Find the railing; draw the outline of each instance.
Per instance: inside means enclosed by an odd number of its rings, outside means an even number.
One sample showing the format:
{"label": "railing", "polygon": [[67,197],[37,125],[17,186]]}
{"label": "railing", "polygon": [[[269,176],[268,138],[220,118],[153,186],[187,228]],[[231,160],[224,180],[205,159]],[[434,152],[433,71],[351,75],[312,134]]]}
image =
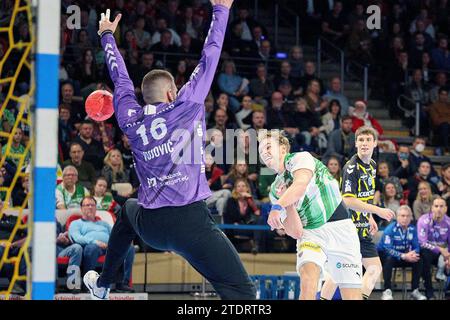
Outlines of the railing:
{"label": "railing", "polygon": [[[399,109],[403,111],[406,118],[413,117],[415,117],[415,134],[416,136],[420,136],[420,115],[421,105],[420,101],[416,101],[410,98],[405,95],[400,95],[397,99],[397,105]],[[416,107],[412,109],[408,108],[405,108],[402,103],[402,100],[404,100],[415,106]]]}
{"label": "railing", "polygon": [[363,94],[364,100],[368,101],[368,92],[369,70],[370,65],[363,65],[355,61],[351,60],[348,60],[345,69],[348,76],[357,80],[363,83]]}
{"label": "railing", "polygon": [[279,33],[279,21],[280,11],[282,14],[284,24],[285,23],[289,23],[295,28],[295,32],[296,46],[300,45],[300,18],[298,14],[291,9],[285,5],[279,3],[280,1],[276,1],[274,5],[274,15],[275,13],[274,20],[274,38],[275,46],[278,47]]}
{"label": "railing", "polygon": [[343,50],[335,45],[327,39],[323,37],[319,37],[317,44],[317,69],[318,77],[321,78],[322,66],[322,58],[323,54],[329,58],[339,61],[340,65],[341,94],[344,90],[345,78],[345,54]]}

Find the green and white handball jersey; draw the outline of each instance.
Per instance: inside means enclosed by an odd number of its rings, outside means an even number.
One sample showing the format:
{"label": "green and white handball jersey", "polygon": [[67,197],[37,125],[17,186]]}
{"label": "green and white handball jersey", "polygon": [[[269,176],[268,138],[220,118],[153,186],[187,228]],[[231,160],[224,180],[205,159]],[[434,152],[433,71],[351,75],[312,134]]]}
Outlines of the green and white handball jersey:
{"label": "green and white handball jersey", "polygon": [[287,154],[284,161],[285,171],[277,175],[271,186],[270,193],[270,199],[273,204],[280,198],[293,181],[293,174],[296,170],[303,169],[308,169],[313,172],[313,176],[307,187],[304,196],[298,200],[295,206],[305,229],[315,229],[323,225],[327,222],[341,202],[342,200],[338,181],[331,175],[327,168],[322,162],[315,158],[308,152],[295,153]]}

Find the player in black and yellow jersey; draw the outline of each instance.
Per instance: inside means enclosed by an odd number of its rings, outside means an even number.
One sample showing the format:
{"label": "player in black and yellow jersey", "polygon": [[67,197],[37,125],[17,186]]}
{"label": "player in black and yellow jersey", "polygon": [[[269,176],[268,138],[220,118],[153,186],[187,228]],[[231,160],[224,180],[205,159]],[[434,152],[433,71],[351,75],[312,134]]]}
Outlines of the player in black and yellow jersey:
{"label": "player in black and yellow jersey", "polygon": [[[372,241],[372,236],[378,230],[377,225],[371,214],[373,213],[389,221],[396,215],[391,209],[377,207],[372,204],[375,192],[376,163],[372,158],[373,152],[377,144],[377,134],[375,130],[369,127],[360,127],[355,134],[355,141],[357,152],[346,164],[342,170],[341,191],[344,203],[348,207],[358,231],[363,265],[366,271],[363,277],[363,283],[362,290],[363,298],[367,299],[371,293],[382,271],[382,267],[375,244]],[[333,282],[328,278],[322,288],[321,299],[331,299],[336,288]]]}

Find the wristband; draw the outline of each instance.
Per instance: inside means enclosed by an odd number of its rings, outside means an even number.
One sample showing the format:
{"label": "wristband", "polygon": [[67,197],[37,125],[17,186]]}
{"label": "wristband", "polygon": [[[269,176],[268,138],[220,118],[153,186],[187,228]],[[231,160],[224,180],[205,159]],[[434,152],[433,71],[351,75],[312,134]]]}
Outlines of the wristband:
{"label": "wristband", "polygon": [[102,36],[108,33],[112,34],[114,33],[110,30],[104,30],[101,34],[100,31],[99,29],[98,34],[101,38],[102,37],[104,37]]}
{"label": "wristband", "polygon": [[283,211],[284,209],[281,205],[277,204],[273,204],[271,207],[271,210],[274,210]]}

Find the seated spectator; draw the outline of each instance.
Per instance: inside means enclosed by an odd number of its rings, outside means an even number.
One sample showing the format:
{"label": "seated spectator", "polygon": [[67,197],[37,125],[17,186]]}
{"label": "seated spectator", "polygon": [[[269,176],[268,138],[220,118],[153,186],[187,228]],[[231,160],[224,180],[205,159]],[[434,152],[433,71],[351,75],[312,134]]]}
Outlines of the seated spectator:
{"label": "seated spectator", "polygon": [[255,199],[258,199],[258,195],[257,174],[255,179],[256,172],[249,172],[249,165],[242,159],[237,159],[232,166],[230,171],[227,175],[222,177],[223,183],[222,188],[226,189],[233,190],[238,179],[244,179],[247,183],[249,187],[249,191]]}
{"label": "seated spectator", "polygon": [[433,194],[431,187],[429,183],[422,180],[418,185],[417,189],[418,189],[417,195],[415,200],[413,204],[413,209],[415,221],[418,221],[422,215],[430,212],[433,200],[438,196]]}
{"label": "seated spectator", "polygon": [[[425,138],[421,136],[417,136],[416,138],[415,136],[411,149],[410,147],[409,160],[408,158],[409,162],[413,174],[417,171],[419,166],[422,161],[427,161],[431,164],[431,159],[427,156],[424,153],[424,152],[426,148],[426,142]],[[437,174],[433,167],[431,167],[431,174],[434,178]]]}
{"label": "seated spectator", "polygon": [[[447,207],[450,208],[450,163],[446,163],[441,169],[442,183],[441,190],[440,188],[442,198],[447,201]],[[450,211],[447,211],[447,215],[450,216]]]}
{"label": "seated spectator", "polygon": [[326,163],[326,165],[329,171],[336,180],[340,183],[341,173],[341,166],[338,158],[334,156],[331,156]]}
{"label": "seated spectator", "polygon": [[425,46],[425,37],[423,33],[419,32],[415,32],[413,36],[413,41],[414,41],[410,47],[408,54],[410,58],[411,66],[414,68],[420,68],[422,64],[422,54],[425,52],[429,51],[430,48]]}
{"label": "seated spectator", "polygon": [[[225,210],[223,214],[224,224],[246,225],[252,225],[256,224],[257,216],[259,216],[260,212],[250,192],[250,187],[246,179],[238,178],[235,182],[231,196],[227,201]],[[239,230],[229,229],[226,233],[232,242],[234,241],[236,236],[246,236],[251,238],[254,243],[255,237],[255,230]],[[255,245],[253,242],[253,248]]]}
{"label": "seated spectator", "polygon": [[[19,166],[21,160],[17,156],[25,155],[23,163],[22,162],[22,167],[26,167],[30,160],[30,153],[28,152],[25,154],[25,147],[22,143],[23,137],[23,132],[21,128],[17,126],[14,133],[11,145],[5,144],[2,148],[2,154],[7,156],[5,158],[17,167]],[[7,150],[8,146],[10,146],[9,148],[8,155],[6,155]]]}
{"label": "seated spectator", "polygon": [[268,77],[267,72],[266,66],[263,64],[258,64],[256,71],[257,77],[250,80],[249,87],[250,92],[256,102],[261,104],[266,107],[268,105],[268,101],[270,97],[275,90],[274,82]]}
{"label": "seated spectator", "polygon": [[[429,52],[423,52],[422,55],[421,59],[421,63],[419,67],[422,72],[422,76],[424,81],[426,84],[430,84],[432,76],[433,76],[434,72],[433,73],[434,67],[432,63],[431,58],[431,57]],[[429,92],[430,96],[430,100],[431,98],[431,91]]]}
{"label": "seated spectator", "polygon": [[261,131],[260,130],[268,129],[266,123],[266,117],[264,112],[259,110],[255,110],[252,114],[252,123],[251,128],[255,130],[257,134]]}
{"label": "seated spectator", "polygon": [[217,82],[220,90],[228,94],[230,106],[233,113],[238,112],[240,104],[238,99],[241,99],[241,97],[248,93],[248,85],[249,81],[236,74],[236,69],[235,65],[233,61],[227,61],[223,63],[222,71],[218,77]]}
{"label": "seated spectator", "polygon": [[411,99],[415,101],[419,101],[422,105],[428,105],[429,101],[429,92],[430,88],[424,83],[421,69],[414,69],[414,70],[412,74],[412,78],[410,83],[406,88],[406,93]]}
{"label": "seated spectator", "polygon": [[434,40],[435,36],[435,29],[433,25],[433,21],[431,17],[429,15],[428,9],[426,8],[421,8],[420,11],[419,15],[411,22],[410,28],[409,30],[411,34],[413,34],[418,31],[423,33],[430,37],[430,38]]}
{"label": "seated spectator", "polygon": [[107,179],[102,176],[97,178],[94,184],[92,191],[92,195],[96,202],[97,206],[97,210],[102,210],[107,211],[113,213],[117,215],[120,209],[120,205],[114,200],[113,195],[109,192]]}
{"label": "seated spectator", "polygon": [[345,42],[346,36],[349,30],[349,26],[344,12],[343,11],[343,5],[341,1],[335,1],[334,4],[333,10],[325,17],[322,23],[322,34],[331,41],[341,47],[342,47]]}
{"label": "seated spectator", "polygon": [[[296,142],[301,146],[308,148],[310,150],[320,154],[327,148],[327,141],[324,133],[325,129],[320,118],[319,114],[308,107],[306,100],[302,98],[298,98],[296,101],[296,109],[290,118],[289,127],[297,129],[298,130],[290,133],[295,133]],[[290,132],[289,128],[286,131]]]}
{"label": "seated spectator", "polygon": [[[56,257],[69,257],[69,261],[66,269],[68,275],[69,267],[76,266],[81,272],[81,264],[83,252],[83,249],[81,245],[76,243],[72,242],[68,235],[68,231],[65,231],[62,225],[56,220]],[[80,288],[74,288],[71,293],[79,293]]]}
{"label": "seated spectator", "polygon": [[325,93],[325,88],[324,84],[322,80],[316,76],[316,67],[315,63],[311,61],[307,61],[305,64],[305,70],[304,74],[300,79],[300,83],[301,91],[304,95],[305,94],[308,86],[312,80],[315,80],[319,82],[320,90],[320,95],[326,94]]}
{"label": "seated spectator", "polygon": [[446,202],[441,198],[439,197],[433,200],[431,212],[421,216],[417,224],[418,236],[421,249],[420,254],[423,261],[423,276],[426,292],[427,299],[434,299],[434,291],[431,278],[432,274],[432,265],[438,266],[438,271],[436,275],[437,279],[441,280],[445,280],[444,269],[450,270],[450,255],[448,249],[450,246],[450,218],[444,214],[447,210]]}
{"label": "seated spectator", "polygon": [[221,178],[224,174],[224,171],[217,166],[214,162],[214,159],[211,154],[206,154],[205,159],[205,173],[208,183],[208,185],[212,191],[212,195],[207,199],[206,198],[206,203],[209,208],[213,207],[217,210],[218,214],[222,216],[224,212],[225,206],[228,200],[231,196],[230,190],[223,188]]}
{"label": "seated spectator", "polygon": [[121,152],[123,161],[124,163],[124,168],[125,168],[129,169],[133,164],[133,157],[131,149],[131,146],[128,137],[123,133],[122,132],[120,141],[117,145],[117,149]]}
{"label": "seated spectator", "polygon": [[390,107],[389,113],[391,117],[396,116],[401,116],[404,114],[397,108],[397,99],[400,94],[404,93],[407,78],[408,74],[409,63],[408,56],[407,52],[401,49],[398,53],[393,63],[387,67],[389,71],[389,76],[387,77],[391,80],[387,84],[387,90],[389,99]]}
{"label": "seated spectator", "polygon": [[96,177],[96,173],[94,168],[92,164],[84,160],[84,152],[82,146],[76,142],[72,142],[69,148],[70,159],[66,160],[63,164],[63,168],[67,166],[73,166],[77,169],[78,175],[78,182],[82,185],[88,189],[90,189]]}
{"label": "seated spectator", "polygon": [[180,5],[179,0],[167,0],[165,4],[160,7],[160,12],[161,16],[163,16],[167,22],[167,25],[171,28],[175,28],[177,24],[177,23],[182,17],[182,13],[180,9]]}
{"label": "seated spectator", "polygon": [[323,115],[321,119],[325,130],[324,132],[328,135],[333,131],[340,128],[341,118],[341,106],[339,100],[335,99],[330,101],[328,108],[328,112]]}
{"label": "seated spectator", "polygon": [[362,52],[362,45],[366,43],[370,51],[370,49],[372,40],[369,32],[366,27],[366,18],[356,20],[352,26],[352,30],[348,38],[347,44],[349,59],[354,60],[361,62],[359,59]]}
{"label": "seated spectator", "polygon": [[[12,234],[18,222],[16,216],[12,215],[2,214],[0,218],[0,260],[5,261],[2,259],[12,259],[18,257],[20,253],[20,250],[27,238],[26,229],[19,229],[15,232],[14,237],[10,240]],[[23,255],[19,262],[11,263],[2,263],[0,270],[0,276],[7,277],[10,282],[17,271],[19,276],[27,276],[27,265]],[[26,290],[26,281],[16,281],[16,283],[19,287],[20,294],[25,294]],[[0,198],[0,212],[3,212],[4,203]],[[7,252],[5,256],[5,251]]]}
{"label": "seated spectator", "polygon": [[117,149],[112,149],[106,154],[104,161],[104,166],[101,175],[106,178],[109,187],[111,188],[113,196],[119,203],[119,204],[123,205],[127,199],[131,197],[134,192],[133,188],[130,182],[130,172],[128,168],[125,168],[121,152]]}
{"label": "seated spectator", "polygon": [[255,53],[255,48],[253,48],[252,42],[247,40],[243,40],[242,37],[243,32],[243,28],[242,24],[238,23],[231,26],[231,33],[227,35],[224,41],[224,51],[228,53],[232,57],[254,57],[259,50],[259,46]]}
{"label": "seated spectator", "polygon": [[354,155],[356,151],[355,146],[355,135],[352,131],[353,122],[352,117],[348,116],[343,116],[341,119],[340,129],[337,129],[331,132],[327,140],[327,150],[323,157],[323,161],[327,161],[330,156],[336,156],[339,160],[340,163],[345,163]]}
{"label": "seated spectator", "polygon": [[[29,203],[31,200],[29,195],[30,189],[30,177],[28,173],[25,174],[25,175],[21,177],[20,182],[21,183],[16,183],[11,196],[12,200],[12,204],[14,207],[18,207],[29,208]],[[0,169],[0,187],[3,184],[1,180],[5,181],[4,180],[2,171]],[[24,202],[27,201],[26,203]]]}
{"label": "seated spectator", "polygon": [[[390,166],[388,162],[384,161],[380,161],[378,164],[377,173],[375,180],[376,191],[374,197],[374,203],[380,203],[380,196],[384,189],[385,184],[389,183],[393,183],[395,185],[396,193],[396,200],[401,200],[403,192],[403,188],[399,178],[390,174]],[[394,212],[397,210],[393,210]]]}
{"label": "seated spectator", "polygon": [[384,230],[381,240],[377,246],[382,261],[383,269],[384,289],[381,300],[393,300],[391,287],[392,269],[398,267],[412,267],[411,294],[411,298],[417,300],[426,300],[426,297],[419,292],[420,277],[422,273],[423,264],[419,254],[421,250],[420,249],[417,231],[416,227],[412,223],[412,213],[410,208],[406,205],[400,207],[396,212],[396,221],[391,222]]}
{"label": "seated spectator", "polygon": [[255,54],[254,58],[258,59],[259,63],[263,63],[267,66],[268,70],[273,70],[276,68],[276,64],[274,60],[275,59],[274,50],[270,41],[268,40],[263,40],[260,47],[258,52]]}
{"label": "seated spectator", "polygon": [[241,105],[241,109],[240,111],[236,113],[235,118],[236,116],[236,121],[238,125],[241,129],[245,130],[251,127],[251,124],[244,123],[243,120],[251,115],[253,111],[253,104],[251,96],[247,95],[245,95],[242,99]]}
{"label": "seated spectator", "polygon": [[[450,151],[449,139],[450,131],[450,103],[448,100],[448,89],[442,87],[439,91],[439,100],[430,105],[429,110],[431,120],[433,129],[437,134],[439,141],[439,146],[443,147],[446,152]],[[421,122],[428,120],[421,117]]]}
{"label": "seated spectator", "polygon": [[59,108],[58,134],[58,143],[62,150],[61,156],[66,160],[69,156],[69,149],[70,143],[72,139],[76,132],[74,125],[71,119],[71,110],[70,106],[62,104]]}
{"label": "seated spectator", "polygon": [[340,114],[343,116],[348,114],[349,103],[348,99],[341,91],[341,81],[340,77],[334,76],[330,81],[330,89],[326,91],[325,95],[322,97],[328,101],[337,100],[339,101],[340,108],[341,110]]}
{"label": "seated spectator", "polygon": [[114,139],[115,131],[116,129],[112,123],[110,123],[103,121],[99,121],[101,122],[93,122],[93,134],[92,136],[94,140],[102,142],[104,149],[106,153],[113,148],[114,148]]}
{"label": "seated spectator", "polygon": [[442,70],[448,72],[450,71],[450,56],[448,46],[448,39],[445,37],[441,37],[438,42],[438,47],[432,50],[431,55],[434,65],[437,69]]}
{"label": "seated spectator", "polygon": [[439,100],[439,90],[442,88],[447,86],[447,74],[444,72],[437,72],[435,76],[434,83],[435,83],[432,87],[429,92],[430,98],[430,102],[433,103]]}
{"label": "seated spectator", "polygon": [[292,103],[293,102],[295,98],[293,90],[293,87],[290,81],[286,79],[282,80],[281,80],[277,89],[283,96],[283,100],[288,103]]}
{"label": "seated spectator", "polygon": [[439,178],[431,176],[431,168],[432,166],[430,162],[424,159],[420,164],[418,168],[416,173],[408,179],[408,186],[409,194],[408,199],[409,203],[413,203],[417,197],[418,191],[418,187],[419,183],[423,181],[429,183],[433,194],[439,194],[438,186]]}
{"label": "seated spectator", "polygon": [[[234,116],[229,109],[225,109],[221,107],[218,107],[214,112],[212,116],[214,120],[214,125],[211,127],[221,131],[223,135],[223,137],[226,137],[226,129],[233,129],[236,122],[230,120],[229,113],[231,113],[233,117],[231,118],[234,119]],[[224,95],[226,94],[222,94],[220,95]]]}
{"label": "seated spectator", "polygon": [[289,111],[289,106],[285,103],[284,103],[282,94],[278,90],[272,93],[270,104],[266,112],[267,120],[267,125],[269,129],[281,129],[285,128],[290,120],[291,115]]}
{"label": "seated spectator", "polygon": [[[173,36],[171,32],[166,29],[161,32],[160,41],[154,43],[151,48],[150,48],[152,52],[159,52],[155,54],[155,58],[158,62],[158,63],[170,69],[176,65],[175,60],[176,60],[171,54],[177,53],[178,47],[174,44],[172,44],[172,40]],[[168,53],[170,55],[164,55]]]}
{"label": "seated spectator", "polygon": [[189,78],[189,74],[187,71],[187,67],[186,60],[180,60],[178,63],[176,71],[174,75],[175,84],[178,90],[180,90],[187,82]]}
{"label": "seated spectator", "polygon": [[233,26],[236,24],[241,24],[243,28],[243,32],[241,37],[243,41],[244,40],[249,41],[253,40],[252,31],[252,30],[255,26],[259,25],[258,22],[253,19],[250,15],[248,8],[244,7],[242,7],[238,9],[238,11],[237,18],[230,24]]}
{"label": "seated spectator", "polygon": [[[106,253],[108,247],[108,243],[111,232],[111,226],[107,222],[100,220],[96,217],[96,200],[92,197],[86,195],[80,202],[82,218],[74,221],[70,224],[68,233],[69,237],[73,242],[83,246],[83,274],[96,268],[98,258]],[[134,256],[134,246],[130,246],[124,261],[124,271],[123,278],[116,283],[116,290],[130,292],[134,291],[127,285],[130,281]]]}
{"label": "seated spectator", "polygon": [[352,131],[355,132],[359,127],[366,126],[370,127],[376,130],[379,136],[383,135],[383,130],[381,126],[378,121],[367,112],[367,106],[365,102],[361,100],[355,102],[355,106],[354,110],[351,115],[353,124]]}
{"label": "seated spectator", "polygon": [[70,106],[71,112],[71,120],[77,130],[80,124],[86,117],[86,113],[84,105],[81,100],[81,97],[74,97],[74,87],[70,82],[66,82],[61,85],[61,97],[60,104],[62,104]]}
{"label": "seated spectator", "polygon": [[291,66],[291,73],[292,73],[294,77],[299,78],[303,75],[304,70],[303,51],[301,47],[299,46],[294,46],[290,49],[289,54],[289,60],[288,60]]}
{"label": "seated spectator", "polygon": [[78,183],[78,174],[77,169],[73,166],[69,165],[64,168],[63,173],[63,181],[57,185],[55,192],[56,202],[56,209],[62,209],[79,208],[81,199],[89,195],[89,191],[82,185]]}
{"label": "seated spectator", "polygon": [[410,153],[409,147],[405,145],[400,145],[397,154],[398,160],[393,163],[393,168],[395,168],[393,175],[394,176],[398,177],[402,186],[406,186],[408,178],[414,174],[414,171],[413,171],[409,161]]}
{"label": "seated spectator", "polygon": [[311,80],[308,85],[304,98],[306,101],[309,109],[313,112],[320,113],[321,115],[325,114],[329,104],[329,101],[322,98],[320,94],[321,90],[320,82],[316,80]]}
{"label": "seated spectator", "polygon": [[192,7],[187,5],[184,9],[182,20],[177,23],[177,30],[179,34],[187,33],[188,35],[194,39],[199,39],[201,36],[203,31],[202,28],[203,27],[199,22],[198,20],[194,19],[194,12]]}
{"label": "seated spectator", "polygon": [[140,92],[141,88],[140,87],[143,79],[146,74],[156,68],[154,54],[150,52],[143,52],[140,58],[140,64],[136,64],[135,66],[131,68],[130,72],[130,76],[133,82],[135,89],[136,87],[138,92]]}
{"label": "seated spectator", "polygon": [[262,41],[268,37],[266,36],[268,35],[264,34],[264,31],[261,25],[254,25],[252,29],[252,40],[250,41],[252,48],[253,51],[258,51],[261,46]]}
{"label": "seated spectator", "polygon": [[275,87],[278,88],[282,82],[286,80],[290,83],[293,89],[296,90],[299,86],[299,82],[300,76],[294,75],[293,76],[291,64],[288,60],[284,60],[283,62],[282,60],[279,66],[279,69],[273,80]]}
{"label": "seated spectator", "polygon": [[79,135],[74,138],[73,142],[77,142],[82,146],[84,153],[84,160],[91,163],[94,166],[95,170],[101,170],[103,166],[103,161],[105,154],[104,148],[102,143],[94,139],[93,138],[93,123],[90,121],[84,121],[79,128]]}
{"label": "seated spectator", "polygon": [[91,92],[95,90],[96,84],[99,80],[103,78],[101,73],[97,66],[95,59],[94,53],[92,49],[85,49],[83,53],[81,61],[79,66],[76,70],[73,78],[79,81],[80,85],[81,95],[87,97]]}
{"label": "seated spectator", "polygon": [[[391,209],[392,211],[396,212],[399,208],[401,205],[399,199],[400,198],[402,194],[398,191],[396,184],[391,182],[388,182],[383,185],[381,200],[380,203],[382,207]],[[388,224],[386,220],[382,220],[380,224],[379,222],[379,227],[383,226],[383,227],[387,225]]]}
{"label": "seated spectator", "polygon": [[[167,37],[168,42],[167,45],[173,45],[177,47],[181,46],[181,41],[180,37],[176,31],[171,28],[168,28],[167,22],[165,18],[161,17],[157,19],[156,24],[156,30],[153,34],[151,39],[151,43],[154,45],[160,42],[162,43],[163,37],[163,33],[168,31],[170,33],[170,37]],[[155,50],[151,49],[153,50],[151,51],[157,51]]]}
{"label": "seated spectator", "polygon": [[[0,122],[0,131],[7,132],[7,133],[11,132],[16,120],[14,115],[9,109],[5,108],[1,117]],[[0,101],[4,102],[3,101],[3,99],[0,99]],[[1,90],[1,86],[0,88]]]}
{"label": "seated spectator", "polygon": [[178,50],[179,53],[186,56],[185,58],[189,67],[190,67],[195,63],[195,59],[194,58],[201,52],[202,48],[201,49],[201,44],[196,38],[192,38],[190,34],[186,32],[182,32],[184,33],[181,33],[181,44]]}

